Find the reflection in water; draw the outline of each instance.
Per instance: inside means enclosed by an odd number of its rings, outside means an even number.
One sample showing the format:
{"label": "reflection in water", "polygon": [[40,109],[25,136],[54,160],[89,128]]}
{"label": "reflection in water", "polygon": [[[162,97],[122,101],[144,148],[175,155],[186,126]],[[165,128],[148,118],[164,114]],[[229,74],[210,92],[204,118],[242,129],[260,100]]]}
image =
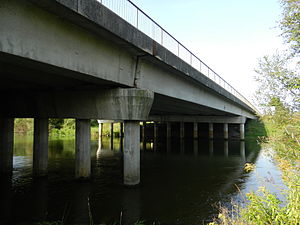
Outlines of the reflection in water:
{"label": "reflection in water", "polygon": [[90,182],[81,183],[74,180],[74,157],[75,147],[74,140],[49,140],[49,172],[48,178],[33,180],[31,175],[32,159],[32,139],[17,139],[18,144],[15,148],[13,182],[8,178],[5,182],[1,180],[1,213],[0,224],[11,223],[40,221],[44,220],[53,221],[59,220],[64,216],[66,223],[86,224],[90,222],[89,213],[92,213],[93,223],[112,223],[118,221],[122,212],[123,225],[131,224],[139,219],[150,221],[158,221],[162,224],[200,224],[204,221],[208,221],[218,211],[212,205],[217,202],[228,203],[232,197],[236,196],[236,190],[233,184],[240,186],[246,185],[249,174],[244,174],[243,167],[245,161],[254,162],[258,155],[259,146],[243,142],[203,140],[173,139],[146,140],[141,146],[141,186],[134,188],[125,188],[122,184],[122,155],[123,139],[117,138],[112,139],[103,137],[102,140],[95,140],[91,141],[92,161],[92,178]]}
{"label": "reflection in water", "polygon": [[227,151],[229,151],[228,146],[228,140],[225,140],[224,143],[224,155],[227,159],[228,155],[229,152]]}

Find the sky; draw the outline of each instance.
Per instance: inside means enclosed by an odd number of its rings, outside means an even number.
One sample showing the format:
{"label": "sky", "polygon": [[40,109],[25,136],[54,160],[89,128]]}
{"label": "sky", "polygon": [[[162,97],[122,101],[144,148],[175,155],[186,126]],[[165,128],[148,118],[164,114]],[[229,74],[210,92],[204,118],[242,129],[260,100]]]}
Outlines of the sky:
{"label": "sky", "polygon": [[266,55],[274,54],[278,50],[284,50],[284,45],[283,40],[280,36],[280,31],[278,28],[278,21],[280,20],[281,12],[280,4],[278,0],[131,0],[140,8],[172,35],[196,55],[248,99],[252,101],[254,92],[257,88],[257,84],[254,80],[254,76],[258,75],[253,71],[257,65],[258,59]]}

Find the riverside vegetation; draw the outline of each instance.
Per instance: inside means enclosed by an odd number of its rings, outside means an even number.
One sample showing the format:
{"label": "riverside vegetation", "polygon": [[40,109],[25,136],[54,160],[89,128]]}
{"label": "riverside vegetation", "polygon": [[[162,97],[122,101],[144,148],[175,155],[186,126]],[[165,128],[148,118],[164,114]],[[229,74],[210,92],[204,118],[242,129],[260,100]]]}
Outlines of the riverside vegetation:
{"label": "riverside vegetation", "polygon": [[[280,0],[283,11],[279,27],[282,31],[282,35],[285,41],[288,45],[288,49],[284,52],[277,52],[273,55],[264,57],[260,59],[256,71],[258,75],[256,79],[259,85],[256,95],[256,99],[260,106],[263,113],[260,117],[260,121],[264,126],[266,131],[266,135],[260,135],[259,141],[265,149],[268,149],[270,154],[282,172],[282,178],[286,186],[286,190],[281,190],[281,195],[285,197],[283,201],[279,200],[278,196],[270,192],[266,187],[261,187],[257,192],[253,192],[246,194],[247,199],[245,206],[234,204],[230,210],[224,207],[220,207],[220,212],[217,218],[209,224],[233,225],[276,224],[284,224],[291,225],[300,224],[300,105],[300,63],[299,59],[300,53],[300,0]],[[251,124],[250,128],[255,128],[257,134],[260,127],[256,124]]]}

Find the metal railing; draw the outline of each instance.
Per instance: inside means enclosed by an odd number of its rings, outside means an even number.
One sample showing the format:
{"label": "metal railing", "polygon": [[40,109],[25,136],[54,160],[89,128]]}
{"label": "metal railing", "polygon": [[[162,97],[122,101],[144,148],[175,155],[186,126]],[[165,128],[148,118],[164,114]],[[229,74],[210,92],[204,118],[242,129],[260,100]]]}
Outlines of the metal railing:
{"label": "metal railing", "polygon": [[256,108],[241,94],[228,83],[224,79],[208,66],[194,54],[163,28],[151,18],[130,0],[96,0],[111,10],[119,16],[154,40],[163,46],[193,67],[194,68],[209,78],[239,99],[250,107],[256,111]]}

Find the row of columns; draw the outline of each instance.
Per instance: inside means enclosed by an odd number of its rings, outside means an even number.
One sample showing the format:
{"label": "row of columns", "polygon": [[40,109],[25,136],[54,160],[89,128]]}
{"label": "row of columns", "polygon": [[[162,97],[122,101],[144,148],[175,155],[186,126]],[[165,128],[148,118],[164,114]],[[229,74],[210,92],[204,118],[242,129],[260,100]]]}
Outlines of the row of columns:
{"label": "row of columns", "polygon": [[[213,139],[214,137],[214,125],[213,123],[209,123],[208,134],[209,139]],[[228,140],[229,136],[229,132],[228,123],[224,123],[223,125],[224,139]],[[198,138],[198,123],[194,122],[196,123],[193,123],[193,136],[194,138]],[[185,133],[184,122],[180,122],[180,138],[184,138],[185,137]],[[244,141],[245,136],[244,135],[244,124],[239,124],[240,132],[240,139]],[[169,139],[171,136],[171,124],[172,123],[168,122],[166,123],[167,127],[166,129],[167,134],[166,134]],[[158,127],[157,123],[154,122],[153,127],[154,130],[153,137],[156,138],[158,137]],[[113,136],[114,123],[110,123],[110,136],[112,140]],[[145,135],[145,130],[146,122],[143,122],[142,129],[142,139],[144,139]],[[123,137],[123,123],[120,123],[120,137]],[[100,127],[103,127],[103,123],[99,123],[99,135],[102,136],[102,131]]]}
{"label": "row of columns", "polygon": [[[208,134],[209,139],[213,139],[214,137],[214,128],[213,123],[209,123]],[[228,123],[224,123],[223,125],[224,139],[228,139],[229,138],[229,134]],[[194,138],[198,138],[198,123],[193,123],[193,136]],[[180,138],[184,138],[185,136],[184,122],[180,122]],[[240,139],[243,140],[244,140],[245,137],[244,132],[244,124],[239,124],[240,130]],[[167,138],[170,138],[171,136],[171,123],[169,122],[166,123],[167,127],[166,130],[167,134]],[[154,138],[157,138],[158,136],[158,127],[157,123],[154,122]],[[145,128],[146,124],[144,121],[142,128],[142,138],[144,138],[145,134]]]}
{"label": "row of columns", "polygon": [[[124,121],[124,129],[125,133],[124,144],[124,183],[128,185],[134,185],[139,183],[140,179],[140,174],[139,170],[140,164],[140,126],[139,121]],[[91,160],[90,139],[91,135],[90,130],[90,119],[76,119],[76,131],[75,164],[75,177],[81,179],[86,179],[90,177],[91,171]],[[33,155],[33,176],[43,176],[47,175],[48,163],[48,124],[49,126],[48,118],[34,118],[34,132]],[[14,118],[1,118],[0,123],[0,174],[11,174],[13,167],[13,156],[14,122]],[[100,126],[99,131],[102,130]]]}
{"label": "row of columns", "polygon": [[[124,168],[124,184],[129,185],[137,185],[140,181],[140,121],[124,121],[124,125],[121,122],[121,132],[124,126],[124,148],[123,152]],[[81,179],[86,179],[90,177],[91,171],[90,130],[90,119],[76,119],[76,137],[75,160],[75,177]],[[48,160],[48,118],[34,118],[34,134],[33,157],[33,172],[34,176],[44,176],[47,174]],[[0,123],[0,173],[11,173],[13,165],[13,142],[14,122],[14,118],[1,118]],[[180,138],[184,138],[185,134],[184,129],[184,122],[180,122]],[[198,137],[198,124],[194,122],[193,135],[194,137]],[[209,137],[213,139],[213,124],[209,123]],[[228,138],[228,124],[224,124],[224,135],[225,139]],[[154,138],[158,138],[158,127],[156,123],[154,123]],[[171,124],[167,122],[167,137],[171,137]],[[244,124],[240,124],[241,139],[244,139]],[[143,134],[142,137],[145,138],[145,122],[142,130]],[[113,137],[113,122],[111,125],[111,137]],[[99,129],[99,136],[102,132],[102,128],[100,124]]]}

